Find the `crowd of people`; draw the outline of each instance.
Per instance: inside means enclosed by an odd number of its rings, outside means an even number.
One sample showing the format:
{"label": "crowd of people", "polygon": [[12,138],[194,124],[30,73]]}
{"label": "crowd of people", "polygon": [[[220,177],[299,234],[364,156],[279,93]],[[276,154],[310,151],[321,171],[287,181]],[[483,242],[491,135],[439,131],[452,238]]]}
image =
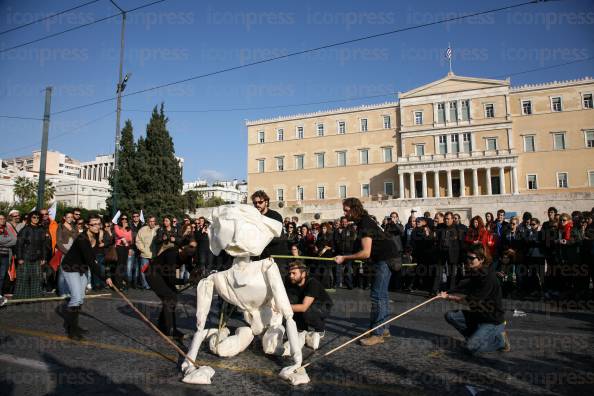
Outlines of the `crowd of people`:
{"label": "crowd of people", "polygon": [[[279,213],[268,208],[270,198],[261,190],[252,195],[253,205],[264,215],[283,223],[283,231],[253,261],[275,256],[285,280],[290,299],[301,328],[313,327],[323,337],[324,320],[329,314],[332,302],[326,291],[338,288],[370,288],[372,304],[370,328],[380,324],[388,317],[388,290],[421,291],[428,295],[460,301],[456,294],[469,278],[469,273],[482,274],[470,294],[485,288],[499,307],[501,297],[547,299],[593,299],[591,284],[594,266],[594,212],[559,213],[555,207],[549,208],[544,222],[526,211],[521,217],[507,216],[504,210],[472,217],[466,226],[458,213],[422,213],[412,210],[406,222],[401,222],[397,211],[380,220],[368,214],[356,197],[343,201],[344,216],[337,220],[300,223],[298,217],[282,218]],[[158,322],[159,328],[172,338],[184,338],[176,328],[175,312],[179,287],[189,282],[193,283],[212,272],[229,269],[233,260],[224,250],[216,257],[209,248],[209,221],[203,217],[183,217],[180,223],[176,217],[165,216],[159,221],[153,215],[144,220],[142,213],[118,214],[112,219],[91,216],[84,220],[79,209],[66,212],[59,222],[51,218],[47,208],[26,214],[24,221],[16,210],[0,215],[0,292],[15,299],[32,299],[56,294],[70,297],[63,311],[67,333],[72,338],[81,340],[83,331],[78,324],[78,315],[86,292],[111,287],[124,291],[131,288],[153,291],[163,303]],[[494,326],[483,330],[499,334],[494,343],[475,342],[474,350],[501,348],[510,343],[503,335],[503,310],[480,315]],[[471,339],[468,327],[472,320],[453,310],[446,315],[446,320]],[[360,341],[364,345],[380,344],[389,334],[387,327]],[[0,296],[0,305],[6,304],[6,298]]]}
{"label": "crowd of people", "polygon": [[[592,212],[560,213],[552,206],[544,223],[527,211],[520,217],[507,218],[504,210],[473,217],[466,226],[459,215],[451,212],[431,214],[412,211],[406,222],[401,222],[398,213],[393,212],[379,222],[387,238],[392,238],[401,252],[401,263],[390,266],[393,273],[390,290],[425,291],[432,295],[451,288],[463,276],[465,251],[472,245],[481,244],[490,255],[505,296],[517,298],[591,298],[590,284],[592,279],[594,260],[594,229]],[[100,242],[94,247],[101,274],[113,274],[114,284],[121,288],[150,289],[144,269],[157,257],[170,270],[173,283],[184,283],[194,274],[204,274],[229,268],[233,260],[225,253],[215,257],[209,249],[208,220],[203,217],[193,219],[187,215],[180,223],[176,217],[165,216],[158,224],[156,217],[149,216],[146,222],[136,210],[130,218],[125,213],[112,220],[104,219],[99,235]],[[79,209],[67,212],[59,223],[51,219],[46,209],[30,212],[22,221],[20,212],[13,210],[7,216],[0,213],[0,295],[11,294],[13,298],[34,298],[55,293],[62,296],[68,294],[60,264],[76,237],[88,226]],[[330,258],[353,253],[357,248],[357,226],[345,217],[331,221],[315,221],[303,223],[295,216],[283,220],[283,233],[271,249],[271,254],[305,257],[312,276],[317,278],[326,289],[343,288],[369,288],[373,269],[364,261],[348,260],[339,266]],[[90,274],[88,289],[102,290],[107,286],[101,277]],[[288,259],[277,259],[283,273],[288,274]]]}

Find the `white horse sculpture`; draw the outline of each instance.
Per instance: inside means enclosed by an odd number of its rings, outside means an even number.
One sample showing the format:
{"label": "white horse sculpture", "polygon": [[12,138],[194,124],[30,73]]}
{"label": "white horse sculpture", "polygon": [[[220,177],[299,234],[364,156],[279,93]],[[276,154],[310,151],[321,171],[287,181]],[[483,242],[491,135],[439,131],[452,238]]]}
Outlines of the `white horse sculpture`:
{"label": "white horse sculpture", "polygon": [[[281,222],[263,216],[254,207],[246,205],[229,205],[215,208],[212,215],[212,224],[209,231],[210,249],[216,256],[223,250],[235,257],[232,267],[228,270],[213,274],[200,281],[197,287],[197,326],[188,355],[194,361],[202,343],[208,337],[210,350],[217,355],[225,357],[234,356],[246,349],[256,335],[261,335],[264,353],[292,356],[293,364],[282,369],[279,376],[295,385],[310,382],[305,369],[301,368],[302,358],[301,349],[305,343],[306,333],[298,334],[291,307],[278,267],[272,258],[256,261],[250,261],[250,256],[258,256],[274,237],[280,236],[282,228]],[[233,336],[227,328],[217,329],[204,329],[215,289],[219,296],[243,312],[245,321],[251,326],[237,328]],[[186,359],[182,364],[183,382],[197,384],[210,384],[214,371],[210,366],[196,367]],[[282,322],[284,318],[288,342],[283,345],[284,329]],[[308,346],[311,341],[308,336]]]}

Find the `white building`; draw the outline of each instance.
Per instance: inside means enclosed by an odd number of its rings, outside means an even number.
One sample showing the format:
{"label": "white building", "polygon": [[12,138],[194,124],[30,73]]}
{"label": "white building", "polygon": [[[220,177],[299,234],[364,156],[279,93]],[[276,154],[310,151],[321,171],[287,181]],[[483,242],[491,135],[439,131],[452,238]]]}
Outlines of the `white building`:
{"label": "white building", "polygon": [[244,181],[239,181],[235,179],[231,181],[216,181],[209,186],[205,180],[197,180],[192,182],[184,183],[183,191],[184,193],[191,190],[198,192],[205,200],[215,197],[218,197],[229,203],[247,203],[247,183]]}
{"label": "white building", "polygon": [[[106,155],[100,155],[96,156],[95,160],[82,162],[81,165],[80,177],[85,180],[102,181],[108,181],[110,175],[114,167],[114,154],[108,154]],[[183,178],[183,171],[184,159],[176,156],[176,158],[180,167],[182,176]]]}

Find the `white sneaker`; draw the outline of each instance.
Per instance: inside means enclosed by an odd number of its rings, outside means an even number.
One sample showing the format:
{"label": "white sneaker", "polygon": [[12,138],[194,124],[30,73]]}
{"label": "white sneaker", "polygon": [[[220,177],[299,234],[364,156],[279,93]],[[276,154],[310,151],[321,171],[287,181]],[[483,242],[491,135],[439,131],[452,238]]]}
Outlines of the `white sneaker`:
{"label": "white sneaker", "polygon": [[2,296],[0,296],[0,307],[2,307],[6,305],[7,305],[8,301],[8,299]]}
{"label": "white sneaker", "polygon": [[319,332],[311,331],[313,332],[308,332],[306,336],[306,345],[314,350],[318,349],[320,344],[321,338],[323,338],[325,334],[325,332]]}

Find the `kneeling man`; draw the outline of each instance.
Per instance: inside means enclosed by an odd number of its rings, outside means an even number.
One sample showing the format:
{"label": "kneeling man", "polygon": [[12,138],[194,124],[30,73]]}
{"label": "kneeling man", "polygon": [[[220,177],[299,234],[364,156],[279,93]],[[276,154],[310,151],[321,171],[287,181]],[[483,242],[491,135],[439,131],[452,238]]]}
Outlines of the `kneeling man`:
{"label": "kneeling man", "polygon": [[450,293],[444,292],[440,293],[440,297],[452,301],[469,305],[469,310],[460,310],[448,311],[445,315],[446,321],[459,331],[466,339],[465,347],[470,354],[485,352],[499,351],[510,351],[509,339],[505,330],[504,312],[502,302],[502,292],[495,272],[490,266],[490,261],[483,246],[479,244],[468,248],[466,259],[467,277],[460,282]]}
{"label": "kneeling man", "polygon": [[314,331],[311,335],[311,342],[306,343],[314,349],[318,349],[320,339],[324,336],[325,328],[325,321],[328,317],[333,303],[330,297],[320,282],[313,277],[309,277],[308,271],[306,265],[300,261],[294,261],[289,264],[289,277],[290,283],[286,287],[288,295],[294,315],[293,318],[297,325],[298,331],[307,331],[312,327]]}

